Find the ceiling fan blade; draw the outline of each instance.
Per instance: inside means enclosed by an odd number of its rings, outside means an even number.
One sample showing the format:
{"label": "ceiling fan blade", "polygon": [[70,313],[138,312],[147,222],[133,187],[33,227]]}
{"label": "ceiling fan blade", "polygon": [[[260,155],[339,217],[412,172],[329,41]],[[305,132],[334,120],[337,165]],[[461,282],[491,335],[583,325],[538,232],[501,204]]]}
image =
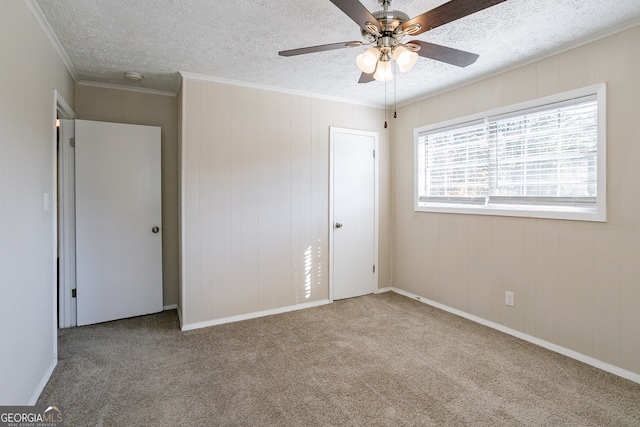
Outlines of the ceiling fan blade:
{"label": "ceiling fan blade", "polygon": [[358,83],[368,83],[374,81],[373,74],[373,73],[368,74],[363,72],[360,77],[358,81]]}
{"label": "ceiling fan blade", "polygon": [[412,40],[406,44],[415,44],[420,46],[420,48],[417,52],[420,56],[460,67],[466,67],[474,63],[478,59],[479,55],[472,53],[444,46],[418,40]]}
{"label": "ceiling fan blade", "polygon": [[506,1],[507,0],[452,0],[438,7],[407,21],[402,25],[402,29],[406,29],[409,26],[417,23],[421,26],[420,30],[410,33],[414,35],[420,34],[447,23],[454,21],[484,9]]}
{"label": "ceiling fan blade", "polygon": [[357,0],[329,0],[340,9],[363,29],[365,29],[367,23],[375,25],[378,29],[378,31],[382,31],[383,28],[379,21]]}
{"label": "ceiling fan blade", "polygon": [[332,50],[350,47],[354,47],[361,46],[363,43],[360,41],[352,41],[348,42],[344,42],[329,44],[308,47],[282,51],[280,51],[278,55],[287,57],[292,56],[311,53]]}

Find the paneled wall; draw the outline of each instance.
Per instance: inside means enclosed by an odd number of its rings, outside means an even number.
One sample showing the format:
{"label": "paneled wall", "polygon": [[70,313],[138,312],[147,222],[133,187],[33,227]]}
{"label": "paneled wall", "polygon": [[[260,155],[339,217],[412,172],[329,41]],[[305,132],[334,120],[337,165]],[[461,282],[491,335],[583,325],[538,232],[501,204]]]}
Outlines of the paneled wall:
{"label": "paneled wall", "polygon": [[[0,405],[32,405],[56,364],[56,294],[54,213],[55,199],[54,162],[55,157],[54,104],[54,88],[72,107],[74,99],[73,81],[54,49],[24,1],[1,1],[0,7],[0,82],[0,129],[2,133],[0,137],[0,292]],[[49,210],[44,209],[44,193],[49,197]]]}
{"label": "paneled wall", "polygon": [[217,83],[188,77],[183,80],[181,92],[181,161],[182,269],[181,310],[183,325],[324,300],[329,297],[328,268],[329,204],[329,127],[333,126],[378,131],[380,135],[380,219],[379,287],[389,286],[391,282],[391,252],[389,178],[389,132],[383,129],[383,110],[265,90]]}
{"label": "paneled wall", "polygon": [[[618,34],[488,79],[406,106],[399,111],[399,125],[395,127],[392,149],[392,199],[394,223],[394,286],[636,373],[640,373],[640,169],[640,109],[638,99],[640,92],[640,28],[636,27]],[[606,81],[608,93],[607,141],[608,221],[603,223],[413,212],[413,128]],[[515,307],[504,306],[504,294],[506,290],[515,292]]]}
{"label": "paneled wall", "polygon": [[78,84],[76,88],[76,114],[79,119],[161,127],[162,223],[163,304],[166,306],[178,304],[178,164],[177,141],[177,97],[156,94]]}

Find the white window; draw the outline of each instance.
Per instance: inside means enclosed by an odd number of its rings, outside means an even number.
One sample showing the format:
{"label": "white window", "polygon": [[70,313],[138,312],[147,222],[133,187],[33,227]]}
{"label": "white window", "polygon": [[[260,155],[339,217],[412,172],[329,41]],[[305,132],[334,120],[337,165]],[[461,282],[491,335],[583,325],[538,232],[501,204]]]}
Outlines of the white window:
{"label": "white window", "polygon": [[421,211],[482,214],[601,221],[606,221],[606,86],[602,84],[447,122],[415,129],[415,210]]}

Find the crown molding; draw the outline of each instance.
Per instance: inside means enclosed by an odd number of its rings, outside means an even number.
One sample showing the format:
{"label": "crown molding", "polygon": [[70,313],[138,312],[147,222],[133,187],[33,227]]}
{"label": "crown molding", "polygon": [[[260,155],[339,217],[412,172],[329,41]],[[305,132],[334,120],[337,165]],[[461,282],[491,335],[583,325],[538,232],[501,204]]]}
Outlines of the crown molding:
{"label": "crown molding", "polygon": [[169,91],[165,91],[147,88],[133,87],[109,83],[86,81],[82,80],[77,82],[77,86],[84,86],[128,91],[149,94],[164,96],[168,96],[175,97],[176,93]]}
{"label": "crown molding", "polygon": [[385,109],[384,105],[375,103],[369,103],[346,98],[323,95],[317,93],[301,91],[274,86],[238,81],[193,73],[180,71],[179,73],[182,78],[206,81],[244,87],[270,91],[313,98],[349,104],[381,109]]}
{"label": "crown molding", "polygon": [[79,76],[69,57],[63,47],[60,41],[49,24],[35,0],[23,0],[35,18],[41,28],[58,54],[61,60],[75,83],[79,81]]}

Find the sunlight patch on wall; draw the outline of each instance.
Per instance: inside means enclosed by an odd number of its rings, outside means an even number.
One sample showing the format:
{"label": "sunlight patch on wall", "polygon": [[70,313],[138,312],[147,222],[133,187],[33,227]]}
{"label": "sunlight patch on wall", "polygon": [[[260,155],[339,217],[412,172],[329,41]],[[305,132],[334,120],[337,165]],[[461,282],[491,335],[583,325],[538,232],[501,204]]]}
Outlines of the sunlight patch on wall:
{"label": "sunlight patch on wall", "polygon": [[304,286],[305,293],[304,298],[308,300],[311,296],[311,270],[313,262],[312,257],[312,248],[310,245],[304,253],[304,257],[305,261],[304,264],[305,288]]}
{"label": "sunlight patch on wall", "polygon": [[321,260],[322,254],[322,246],[321,244],[322,240],[318,238],[317,257],[317,262],[316,260],[317,268],[317,276],[318,284],[322,284],[322,258]]}

